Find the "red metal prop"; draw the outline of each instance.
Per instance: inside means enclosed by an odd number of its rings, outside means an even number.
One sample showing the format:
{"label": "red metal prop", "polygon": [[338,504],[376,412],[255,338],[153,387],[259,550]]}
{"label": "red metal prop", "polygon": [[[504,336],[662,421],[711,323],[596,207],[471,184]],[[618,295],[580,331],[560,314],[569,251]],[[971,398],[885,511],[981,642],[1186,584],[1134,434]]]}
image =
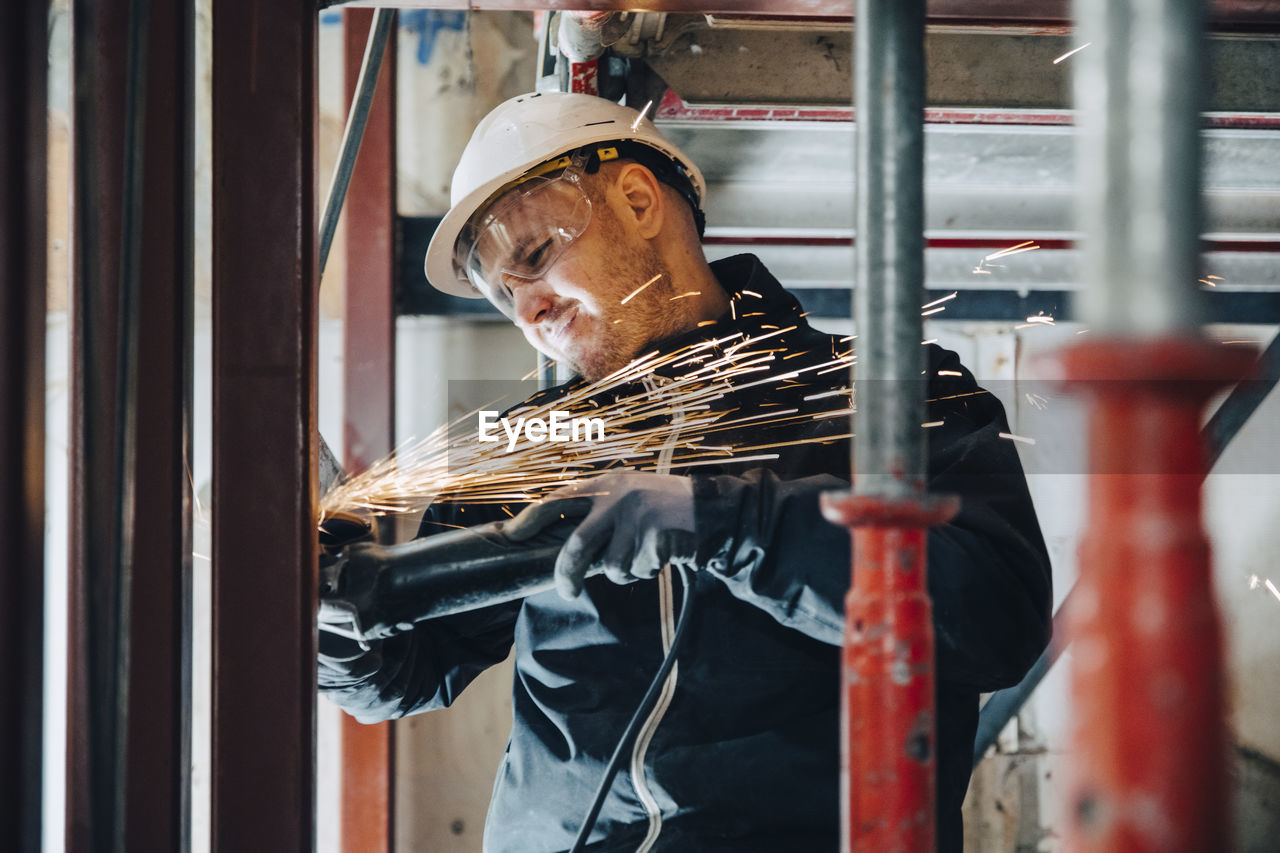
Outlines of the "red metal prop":
{"label": "red metal prop", "polygon": [[1074,767],[1068,789],[1068,838],[1071,851],[1132,851],[1176,853],[1230,848],[1221,628],[1212,593],[1209,546],[1201,522],[1201,481],[1205,472],[1200,423],[1202,410],[1215,390],[1247,371],[1254,354],[1198,341],[1160,340],[1135,342],[1100,341],[1068,350],[1062,361],[1067,373],[1093,401],[1089,437],[1091,462],[1090,517],[1080,551],[1081,575],[1071,616]]}
{"label": "red metal prop", "polygon": [[842,850],[872,853],[936,850],[935,788],[936,780],[934,653],[931,608],[926,586],[926,529],[949,520],[959,510],[958,498],[931,496],[888,498],[873,496],[827,495],[822,502],[823,514],[829,521],[851,527],[853,540],[853,582],[847,598],[842,681],[842,749],[843,753],[842,800],[846,808]]}

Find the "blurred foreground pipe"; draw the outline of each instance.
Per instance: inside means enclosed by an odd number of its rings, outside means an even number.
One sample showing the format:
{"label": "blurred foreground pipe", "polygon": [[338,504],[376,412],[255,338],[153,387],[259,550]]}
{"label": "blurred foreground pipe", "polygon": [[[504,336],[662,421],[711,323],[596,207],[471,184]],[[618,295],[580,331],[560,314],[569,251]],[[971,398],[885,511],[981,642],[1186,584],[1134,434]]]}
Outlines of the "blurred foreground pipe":
{"label": "blurred foreground pipe", "polygon": [[1202,410],[1213,391],[1247,371],[1253,354],[1207,344],[1194,334],[1203,317],[1196,280],[1200,232],[1199,131],[1202,4],[1194,0],[1077,0],[1079,41],[1091,45],[1076,57],[1076,96],[1079,113],[1080,218],[1085,233],[1085,318],[1095,338],[1063,355],[1065,374],[1093,403],[1090,427],[1090,513],[1080,555],[1081,574],[1068,628],[1074,644],[1072,757],[1067,806],[1069,850],[1168,853],[1229,849],[1221,629],[1212,594],[1209,546],[1200,520],[1200,486],[1207,465],[1199,425]]}
{"label": "blurred foreground pipe", "polygon": [[1238,375],[1251,364],[1250,354],[1198,341],[1169,339],[1155,342],[1099,341],[1069,351],[1063,359],[1068,374],[1091,400],[1089,515],[1080,551],[1081,573],[1067,625],[1073,645],[1073,770],[1067,790],[1070,851],[1133,851],[1173,853],[1231,848],[1230,839],[1221,627],[1212,590],[1210,550],[1201,521],[1201,486],[1206,466],[1200,423],[1203,406],[1230,374]]}

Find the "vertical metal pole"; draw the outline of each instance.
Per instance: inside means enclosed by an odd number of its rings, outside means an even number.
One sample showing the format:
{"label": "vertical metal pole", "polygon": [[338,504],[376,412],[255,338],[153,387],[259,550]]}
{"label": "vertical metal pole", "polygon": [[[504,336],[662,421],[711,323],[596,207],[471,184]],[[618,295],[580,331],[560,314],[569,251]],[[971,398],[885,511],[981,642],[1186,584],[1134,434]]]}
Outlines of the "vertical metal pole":
{"label": "vertical metal pole", "polygon": [[120,679],[119,617],[120,583],[117,562],[120,546],[117,518],[118,483],[123,476],[117,455],[121,406],[118,396],[120,293],[123,242],[124,128],[129,23],[128,0],[95,3],[78,0],[73,4],[74,140],[74,266],[72,296],[73,357],[72,362],[70,565],[69,570],[68,802],[67,847],[75,853],[117,849],[123,844],[123,818],[115,795],[122,789],[119,706],[125,688]]}
{"label": "vertical metal pole", "polygon": [[[394,444],[395,316],[394,293],[395,271],[394,231],[396,210],[395,89],[395,39],[393,30],[372,101],[346,199],[346,271],[344,345],[344,467],[353,473],[362,470],[392,451]],[[394,730],[391,721],[365,726],[346,714],[342,715],[341,846],[345,852],[393,850],[393,776]],[[351,9],[344,13],[347,98],[354,104],[358,94],[359,71],[366,48],[366,36],[374,22],[373,11]]]}
{"label": "vertical metal pole", "polygon": [[1065,372],[1091,400],[1089,516],[1080,554],[1081,576],[1068,622],[1074,644],[1072,766],[1068,788],[1068,850],[1191,852],[1230,848],[1221,628],[1212,593],[1209,545],[1201,523],[1200,488],[1206,465],[1200,413],[1212,393],[1250,367],[1251,353],[1211,346],[1193,333],[1202,318],[1196,285],[1200,233],[1199,140],[1203,3],[1198,0],[1077,0],[1078,39],[1093,43],[1074,59],[1079,117],[1080,216],[1085,238],[1085,317],[1094,339],[1063,354]]}
{"label": "vertical metal pole", "polygon": [[855,230],[856,235],[854,313],[858,336],[856,340],[858,413],[854,446],[855,494],[891,497],[915,496],[924,483],[924,396],[919,377],[924,367],[920,310],[924,281],[923,115],[924,111],[924,1],[859,0],[855,28],[856,187]]}
{"label": "vertical metal pole", "polygon": [[0,709],[0,847],[20,853],[39,853],[41,846],[43,640],[45,401],[47,88],[47,3],[25,0],[11,9],[0,37],[0,138],[0,351],[5,354],[0,363],[0,517],[7,520],[12,537],[10,552],[0,569],[0,660],[5,660],[10,671]]}
{"label": "vertical metal pole", "polygon": [[193,226],[194,12],[190,4],[151,3],[144,23],[148,43],[137,78],[143,90],[136,100],[146,108],[137,125],[134,229],[138,229],[133,259],[136,324],[132,400],[135,448],[127,473],[134,483],[130,585],[128,713],[126,731],[125,849],[129,851],[182,851],[189,847],[190,681],[191,497],[187,473],[192,385]]}
{"label": "vertical metal pole", "polygon": [[314,849],[316,597],[316,397],[317,249],[315,211],[315,5],[225,0],[214,14],[212,46],[213,297],[213,595],[212,850],[223,853],[257,850],[306,853]]}
{"label": "vertical metal pole", "polygon": [[928,527],[946,520],[958,509],[954,499],[932,499],[924,493],[925,474],[923,352],[922,348],[923,232],[924,0],[858,0],[855,19],[856,207],[855,311],[857,364],[853,494],[824,499],[824,516],[853,530],[853,580],[847,600],[843,668],[843,849],[861,851],[933,850],[936,846],[936,776],[934,658],[931,611],[925,580],[925,542]]}
{"label": "vertical metal pole", "polygon": [[1083,257],[1081,315],[1093,332],[1150,337],[1192,331],[1203,318],[1202,294],[1196,285],[1201,217],[1200,190],[1201,154],[1199,136],[1205,54],[1202,35],[1203,0],[1076,0],[1078,41],[1090,45],[1073,59],[1078,128],[1079,217],[1090,241]]}
{"label": "vertical metal pole", "polygon": [[109,4],[76,4],[76,227],[74,463],[71,677],[69,720],[69,848],[73,850],[166,851],[183,849],[187,840],[189,638],[186,629],[190,551],[190,521],[184,461],[189,403],[190,249],[190,19],[179,7],[154,9],[145,0],[122,0]]}

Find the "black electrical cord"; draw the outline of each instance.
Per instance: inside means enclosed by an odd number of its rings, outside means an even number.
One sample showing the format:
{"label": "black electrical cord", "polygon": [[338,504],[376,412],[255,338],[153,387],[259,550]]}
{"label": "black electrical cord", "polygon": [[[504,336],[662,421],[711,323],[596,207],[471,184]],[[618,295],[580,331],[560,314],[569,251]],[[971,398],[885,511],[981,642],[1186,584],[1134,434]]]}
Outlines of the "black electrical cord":
{"label": "black electrical cord", "polygon": [[675,565],[679,573],[682,587],[680,613],[669,651],[633,715],[627,724],[611,757],[570,853],[580,853],[584,848],[624,756],[630,748],[644,719],[648,716],[675,662],[692,610],[692,584],[688,568],[682,565]]}

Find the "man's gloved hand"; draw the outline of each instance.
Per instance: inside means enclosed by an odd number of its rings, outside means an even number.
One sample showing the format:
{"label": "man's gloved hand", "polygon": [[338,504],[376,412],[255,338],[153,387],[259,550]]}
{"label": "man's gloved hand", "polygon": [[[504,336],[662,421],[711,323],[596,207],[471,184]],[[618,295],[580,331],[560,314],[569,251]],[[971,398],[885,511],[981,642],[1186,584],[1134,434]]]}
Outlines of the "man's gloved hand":
{"label": "man's gloved hand", "polygon": [[655,577],[667,563],[693,564],[696,552],[692,480],[686,477],[640,472],[610,472],[555,492],[538,504],[532,505],[504,525],[503,532],[514,541],[527,539],[559,519],[585,516],[561,550],[555,564],[556,587],[561,596],[570,599],[580,595],[589,568],[599,565],[613,582],[623,584]]}
{"label": "man's gloved hand", "polygon": [[[318,686],[323,689],[335,689],[357,684],[377,670],[381,663],[377,641],[369,642],[362,638],[358,609],[353,599],[366,592],[375,578],[367,573],[342,571],[347,566],[342,551],[357,542],[370,540],[372,527],[367,519],[348,513],[339,513],[326,518],[321,524],[319,535],[322,550],[319,567],[320,581],[320,595],[317,617],[318,639]],[[343,590],[338,589],[340,571]]]}

